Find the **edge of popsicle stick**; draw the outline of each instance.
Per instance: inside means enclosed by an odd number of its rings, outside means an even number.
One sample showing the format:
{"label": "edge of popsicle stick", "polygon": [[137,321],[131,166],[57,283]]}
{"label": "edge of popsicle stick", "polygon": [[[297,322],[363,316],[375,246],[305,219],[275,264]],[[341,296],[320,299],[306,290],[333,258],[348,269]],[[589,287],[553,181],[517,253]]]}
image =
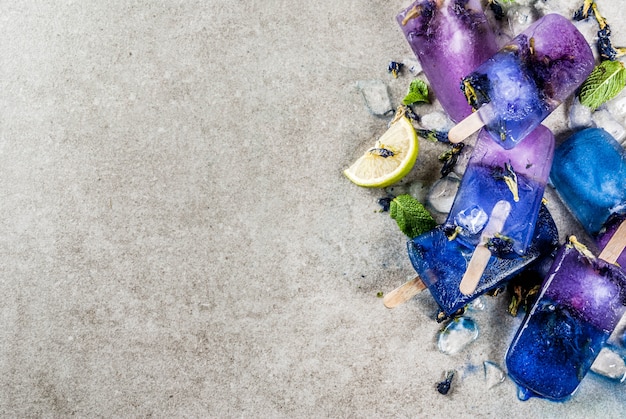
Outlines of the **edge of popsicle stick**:
{"label": "edge of popsicle stick", "polygon": [[424,290],[427,287],[418,275],[415,278],[405,283],[399,287],[393,290],[384,297],[383,303],[388,309],[394,308],[406,302]]}
{"label": "edge of popsicle stick", "polygon": [[598,257],[609,263],[615,264],[617,260],[623,251],[626,246],[626,220],[624,220],[604,248]]}
{"label": "edge of popsicle stick", "polygon": [[511,210],[511,205],[507,200],[502,200],[497,202],[492,211],[488,222],[481,235],[479,244],[475,249],[467,268],[463,276],[459,285],[459,290],[465,295],[470,295],[474,292],[491,256],[491,252],[486,246],[489,239],[496,233],[502,229],[508,217]]}
{"label": "edge of popsicle stick", "polygon": [[484,126],[484,123],[481,118],[479,112],[473,112],[450,129],[448,133],[448,138],[450,142],[454,143],[458,143],[462,141]]}

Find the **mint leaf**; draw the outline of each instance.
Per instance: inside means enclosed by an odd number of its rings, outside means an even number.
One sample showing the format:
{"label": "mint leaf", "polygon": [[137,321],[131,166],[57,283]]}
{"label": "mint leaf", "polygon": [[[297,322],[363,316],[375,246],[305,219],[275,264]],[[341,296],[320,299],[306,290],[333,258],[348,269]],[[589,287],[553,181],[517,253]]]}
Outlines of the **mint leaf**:
{"label": "mint leaf", "polygon": [[617,95],[626,85],[626,70],[621,62],[607,60],[596,66],[592,72],[582,85],[579,94],[581,104],[589,107],[594,110]]}
{"label": "mint leaf", "polygon": [[414,79],[410,84],[408,92],[402,102],[405,105],[410,105],[419,102],[430,103],[428,97],[428,87],[425,82],[419,79]]}
{"label": "mint leaf", "polygon": [[436,222],[426,208],[418,201],[410,195],[400,195],[393,199],[390,204],[390,216],[397,222],[398,226],[402,232],[411,238],[416,237],[430,230],[436,226]]}

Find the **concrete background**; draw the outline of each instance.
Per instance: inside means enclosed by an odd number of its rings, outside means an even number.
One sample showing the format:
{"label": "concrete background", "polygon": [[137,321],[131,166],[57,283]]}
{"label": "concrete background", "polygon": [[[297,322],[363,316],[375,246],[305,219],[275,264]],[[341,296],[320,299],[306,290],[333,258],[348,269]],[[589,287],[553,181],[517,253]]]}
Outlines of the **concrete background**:
{"label": "concrete background", "polygon": [[[0,1],[0,415],[4,417],[145,417],[426,417],[433,416],[520,417],[622,417],[626,409],[624,386],[588,376],[573,400],[561,405],[539,400],[519,402],[511,380],[487,391],[481,366],[486,359],[503,365],[504,351],[519,321],[505,314],[506,296],[486,300],[487,310],[474,314],[482,333],[476,342],[455,357],[437,352],[435,341],[440,325],[431,319],[436,309],[427,292],[394,311],[385,309],[377,293],[395,288],[414,273],[405,252],[405,237],[375,202],[384,192],[359,188],[343,177],[341,172],[385,130],[386,120],[369,115],[355,86],[358,80],[383,79],[397,105],[411,78],[393,79],[386,71],[388,60],[410,57],[410,51],[393,18],[409,1],[179,1],[28,1]],[[409,179],[428,183],[437,178],[439,145],[423,142],[421,156]],[[626,45],[622,2],[598,1],[613,28],[615,44]],[[562,237],[579,229],[552,194],[549,206],[560,224]],[[441,396],[433,388],[448,368],[458,370],[450,395]],[[566,133],[562,109],[547,121],[561,139]],[[570,14],[583,1],[560,1],[558,6]]]}

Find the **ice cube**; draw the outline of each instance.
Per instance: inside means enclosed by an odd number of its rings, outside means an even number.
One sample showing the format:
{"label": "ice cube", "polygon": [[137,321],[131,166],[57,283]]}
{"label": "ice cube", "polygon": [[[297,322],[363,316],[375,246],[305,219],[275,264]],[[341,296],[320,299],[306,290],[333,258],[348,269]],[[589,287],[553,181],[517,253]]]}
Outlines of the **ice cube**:
{"label": "ice cube", "polygon": [[381,80],[365,80],[357,82],[357,88],[363,96],[366,106],[370,113],[376,116],[382,117],[391,115],[394,111],[392,105],[387,85]]}
{"label": "ice cube", "polygon": [[478,327],[472,318],[462,316],[451,321],[440,333],[438,339],[438,348],[441,352],[449,355],[453,355],[461,351],[478,338]]}

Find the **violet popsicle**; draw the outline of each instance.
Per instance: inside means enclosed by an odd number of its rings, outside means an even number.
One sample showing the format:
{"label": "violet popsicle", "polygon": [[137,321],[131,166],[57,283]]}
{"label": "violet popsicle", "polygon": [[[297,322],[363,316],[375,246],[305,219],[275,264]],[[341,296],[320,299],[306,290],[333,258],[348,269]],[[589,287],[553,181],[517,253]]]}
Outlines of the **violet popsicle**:
{"label": "violet popsicle", "polygon": [[445,314],[451,316],[468,303],[477,297],[492,289],[502,285],[506,280],[514,276],[534,261],[552,252],[558,244],[558,233],[555,225],[546,207],[542,206],[534,230],[533,239],[524,256],[512,254],[505,258],[491,256],[477,286],[471,294],[467,295],[462,293],[458,287],[470,261],[474,248],[464,246],[460,241],[454,240],[450,241],[443,226],[439,226],[407,243],[409,256],[413,266],[420,277],[419,282],[427,287],[435,300]]}
{"label": "violet popsicle", "polygon": [[[607,229],[605,225],[612,215],[626,217],[626,150],[607,132],[599,128],[589,128],[576,133],[570,137],[556,149],[550,179],[561,199],[590,235],[596,238],[599,246],[603,247],[610,237],[611,229]],[[626,269],[626,252],[617,262]]]}
{"label": "violet popsicle", "polygon": [[548,14],[535,22],[492,57],[463,79],[462,87],[468,100],[477,111],[466,118],[449,132],[449,137],[452,142],[461,141],[484,125],[497,143],[508,149],[512,148],[535,128],[559,105],[579,87],[591,72],[594,66],[593,54],[585,38],[567,18],[557,14]]}
{"label": "violet popsicle", "polygon": [[511,210],[503,227],[499,232],[508,249],[501,250],[523,255],[533,236],[533,231],[550,171],[554,150],[555,140],[550,130],[540,125],[513,150],[506,150],[492,141],[485,129],[480,132],[463,177],[452,207],[444,224],[446,228],[456,230],[455,240],[460,240],[468,247],[476,246],[480,239],[481,232],[488,222],[495,204],[503,199],[511,204]]}
{"label": "violet popsicle", "polygon": [[459,87],[461,80],[498,50],[494,34],[480,5],[478,0],[418,0],[397,15],[397,20],[409,44],[420,62],[434,92],[444,109],[453,121],[458,122],[470,114],[472,110]]}
{"label": "violet popsicle", "polygon": [[[561,247],[545,280],[537,300],[527,315],[509,347],[506,357],[507,372],[520,388],[519,397],[524,400],[534,396],[557,400],[566,400],[576,389],[626,310],[626,273],[614,264],[615,251],[610,258],[604,251],[596,258],[573,238],[568,243]],[[613,245],[621,251],[626,243],[626,223],[623,228],[617,231]]]}

